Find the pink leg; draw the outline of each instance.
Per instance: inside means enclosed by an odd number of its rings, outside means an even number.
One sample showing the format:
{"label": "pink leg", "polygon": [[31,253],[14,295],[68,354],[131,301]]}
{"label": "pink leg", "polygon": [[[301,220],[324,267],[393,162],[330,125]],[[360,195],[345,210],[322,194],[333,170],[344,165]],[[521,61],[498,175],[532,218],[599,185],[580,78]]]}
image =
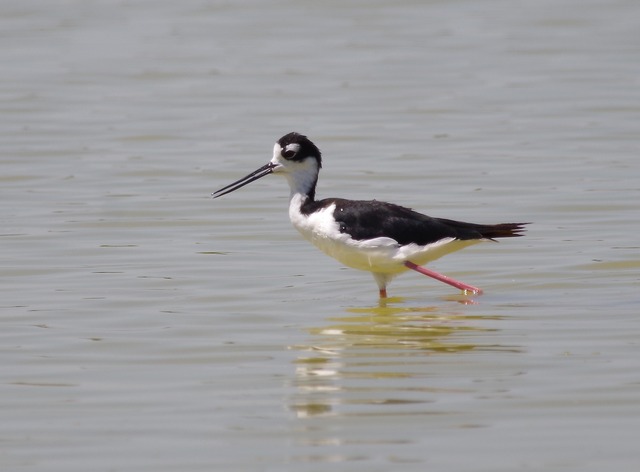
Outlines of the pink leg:
{"label": "pink leg", "polygon": [[440,274],[436,272],[408,261],[404,263],[405,266],[422,274],[428,276],[457,288],[466,292],[470,292],[474,294],[478,294],[482,293],[482,289],[472,286],[468,285],[444,275]]}

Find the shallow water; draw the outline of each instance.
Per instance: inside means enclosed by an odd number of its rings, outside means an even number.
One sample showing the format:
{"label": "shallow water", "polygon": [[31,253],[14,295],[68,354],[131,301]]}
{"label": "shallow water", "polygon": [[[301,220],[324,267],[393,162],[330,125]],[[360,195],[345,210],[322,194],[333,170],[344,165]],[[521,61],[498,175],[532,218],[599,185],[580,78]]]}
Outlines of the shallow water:
{"label": "shallow water", "polygon": [[[341,470],[572,471],[635,471],[640,460],[635,438],[640,427],[639,206],[639,5],[634,1],[498,2],[242,2],[26,2],[0,6],[2,80],[0,84],[2,314],[0,465],[1,470],[85,471],[90,470],[322,470],[328,462]],[[413,272],[397,278],[389,288],[390,300],[380,304],[371,275],[346,269],[305,243],[288,224],[286,182],[272,176],[214,202],[208,194],[269,161],[273,141],[293,129],[309,135],[323,150],[325,162],[318,195],[390,200],[433,215],[479,222],[533,221],[526,238],[478,245],[438,261],[431,267],[484,289],[485,295],[471,298]]]}

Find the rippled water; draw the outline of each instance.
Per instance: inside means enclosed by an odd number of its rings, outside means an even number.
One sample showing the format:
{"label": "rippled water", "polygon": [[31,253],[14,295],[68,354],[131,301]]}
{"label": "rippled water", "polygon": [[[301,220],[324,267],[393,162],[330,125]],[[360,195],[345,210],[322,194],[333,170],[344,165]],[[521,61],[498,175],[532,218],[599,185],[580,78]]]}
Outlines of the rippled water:
{"label": "rippled water", "polygon": [[[320,470],[330,465],[340,470],[571,471],[635,471],[640,460],[635,438],[640,427],[639,284],[639,143],[640,6],[635,1],[415,2],[108,2],[104,1],[42,2],[28,0],[0,5],[2,35],[0,228],[2,338],[0,464],[2,470],[84,471],[89,470]],[[388,289],[392,298],[381,304],[371,275],[344,268],[303,241],[287,221],[288,187],[274,176],[213,202],[209,193],[269,161],[273,141],[292,129],[307,134],[322,148],[325,159],[319,195],[390,200],[436,216],[480,222],[533,221],[526,238],[476,246],[438,261],[432,268],[483,288],[485,295],[471,298],[415,273],[399,276]]]}

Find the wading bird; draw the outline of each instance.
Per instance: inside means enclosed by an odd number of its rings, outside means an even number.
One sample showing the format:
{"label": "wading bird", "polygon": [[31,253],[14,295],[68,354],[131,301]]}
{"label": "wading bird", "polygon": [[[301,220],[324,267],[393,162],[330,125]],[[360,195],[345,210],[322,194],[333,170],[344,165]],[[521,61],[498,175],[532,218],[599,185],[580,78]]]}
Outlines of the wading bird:
{"label": "wading bird", "polygon": [[398,205],[374,200],[362,201],[337,198],[315,199],[317,181],[322,162],[320,149],[305,136],[292,132],[279,139],[274,146],[273,156],[270,162],[239,180],[212,193],[215,199],[272,173],[282,175],[287,179],[290,187],[289,217],[293,225],[305,238],[327,254],[349,267],[371,272],[378,286],[380,298],[387,298],[387,285],[393,277],[409,269],[416,271],[467,292],[479,294],[482,290],[421,266],[445,255],[485,240],[522,236],[526,223],[506,223],[491,225],[475,224],[446,219],[430,217]]}

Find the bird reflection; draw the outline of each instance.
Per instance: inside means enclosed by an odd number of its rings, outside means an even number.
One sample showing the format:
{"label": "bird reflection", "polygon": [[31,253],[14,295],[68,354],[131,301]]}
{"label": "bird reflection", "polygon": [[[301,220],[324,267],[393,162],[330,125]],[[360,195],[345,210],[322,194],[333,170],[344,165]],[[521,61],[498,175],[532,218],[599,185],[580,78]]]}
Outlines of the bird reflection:
{"label": "bird reflection", "polygon": [[442,373],[443,364],[460,362],[454,355],[476,351],[514,351],[518,348],[482,343],[482,334],[497,330],[483,326],[483,320],[500,319],[496,316],[481,315],[473,316],[453,311],[443,311],[441,307],[411,307],[394,305],[399,299],[390,298],[374,307],[348,308],[343,316],[329,318],[330,324],[310,330],[312,337],[309,345],[292,347],[300,351],[296,364],[294,386],[296,392],[291,400],[291,408],[298,417],[374,414],[373,408],[380,405],[404,405],[403,411],[408,414],[429,414],[429,406],[438,395],[444,393],[469,392],[430,380],[434,372]]}

